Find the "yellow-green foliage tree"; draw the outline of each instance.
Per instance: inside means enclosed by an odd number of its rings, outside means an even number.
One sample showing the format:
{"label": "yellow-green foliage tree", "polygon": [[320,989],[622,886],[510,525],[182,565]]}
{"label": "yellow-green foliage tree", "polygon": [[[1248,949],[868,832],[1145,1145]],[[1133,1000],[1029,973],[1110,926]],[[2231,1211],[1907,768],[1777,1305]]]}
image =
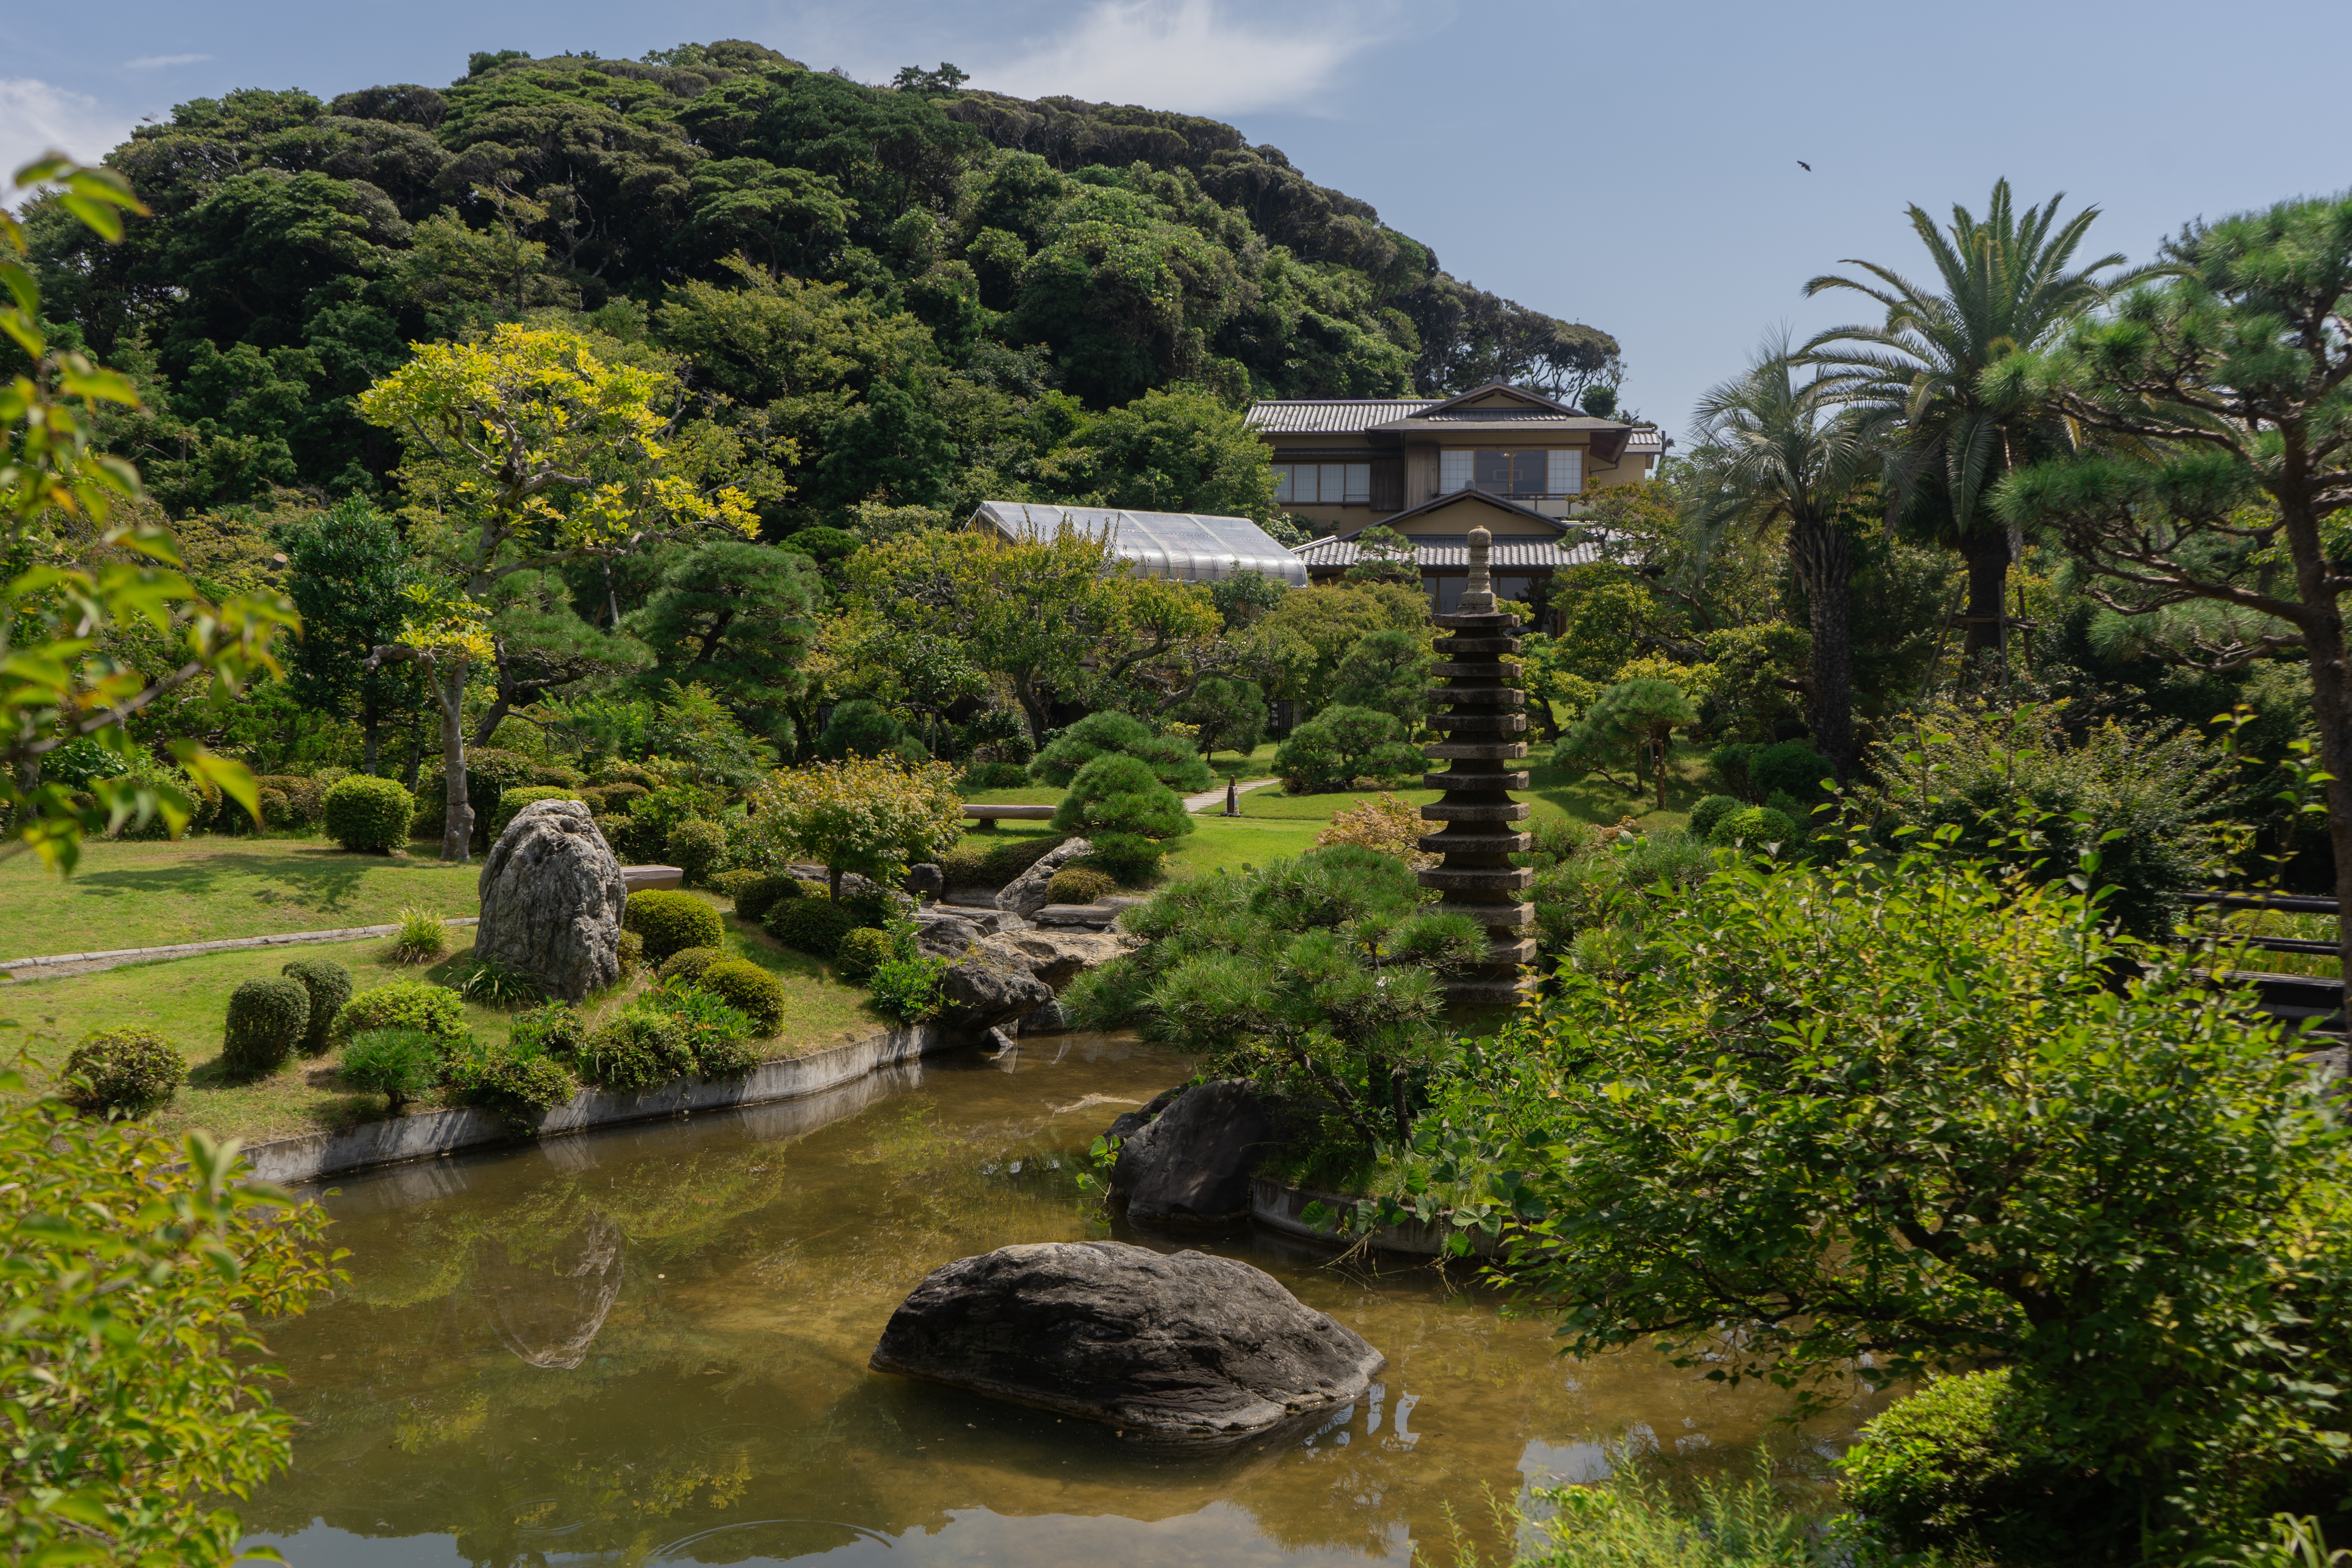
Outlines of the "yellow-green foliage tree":
{"label": "yellow-green foliage tree", "polygon": [[[375,659],[430,661],[441,709],[446,802],[442,858],[462,862],[471,833],[461,718],[465,683],[486,659],[503,659],[496,630],[480,613],[504,579],[576,560],[617,557],[654,542],[696,535],[755,537],[754,489],[775,494],[781,487],[741,436],[697,422],[672,435],[686,391],[672,370],[602,358],[587,338],[568,329],[508,322],[483,343],[419,343],[414,358],[360,395],[362,416],[398,434],[405,452],[398,471],[419,554],[441,563],[451,609],[419,625],[420,637],[378,650]],[[483,640],[477,646],[446,633],[464,619],[477,623]]]}
{"label": "yellow-green foliage tree", "polygon": [[796,854],[825,865],[832,892],[838,897],[842,875],[853,871],[890,886],[903,879],[908,865],[942,855],[964,832],[957,769],[944,762],[910,765],[895,756],[856,757],[777,773],[750,795],[751,819],[738,837],[751,861],[776,868]]}
{"label": "yellow-green foliage tree", "polygon": [[[153,777],[125,721],[160,700],[195,688],[224,702],[255,672],[278,670],[271,647],[278,630],[297,622],[291,605],[276,594],[206,599],[182,573],[177,543],[163,529],[112,523],[114,507],[143,493],[135,466],[93,448],[94,424],[102,406],[138,407],[140,398],[129,379],[49,339],[20,220],[0,205],[0,328],[22,357],[23,368],[0,385],[0,556],[13,575],[0,597],[0,798],[14,838],[61,869],[71,869],[83,835],[160,816],[176,836],[195,809],[188,789]],[[144,212],[121,176],[51,154],[16,172],[16,192],[43,193],[107,241],[121,237],[121,212]],[[90,781],[91,804],[77,805],[66,786],[38,782],[39,760],[58,747],[86,738],[134,765],[121,777]],[[248,770],[186,739],[168,743],[191,784],[207,781],[257,814],[258,795]],[[128,631],[172,647],[178,664],[153,678],[110,654],[108,638]]]}

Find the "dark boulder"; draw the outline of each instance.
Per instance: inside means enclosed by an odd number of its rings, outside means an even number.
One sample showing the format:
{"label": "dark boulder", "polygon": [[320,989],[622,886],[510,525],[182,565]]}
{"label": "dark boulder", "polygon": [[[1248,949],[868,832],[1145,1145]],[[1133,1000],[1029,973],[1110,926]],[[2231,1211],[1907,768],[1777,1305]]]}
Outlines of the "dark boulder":
{"label": "dark boulder", "polygon": [[1127,1197],[1129,1218],[1141,1223],[1179,1226],[1217,1223],[1244,1216],[1249,1209],[1252,1175],[1275,1134],[1272,1112],[1244,1079],[1225,1079],[1194,1087],[1169,1100],[1164,1096],[1136,1115],[1139,1124],[1126,1133],[1109,1183],[1114,1194]]}
{"label": "dark boulder", "polygon": [[618,946],[626,892],[621,868],[583,803],[551,799],[525,805],[500,836],[485,861],[478,881],[480,912],[473,949],[475,956],[537,979],[551,995],[574,1001],[612,984],[619,977]]}
{"label": "dark boulder", "polygon": [[973,944],[961,960],[940,973],[939,1025],[952,1034],[974,1037],[1033,1012],[1055,999],[1052,989],[1034,975],[1026,957],[1003,946],[1000,938],[985,938]]}
{"label": "dark boulder", "polygon": [[929,1276],[894,1313],[873,1353],[871,1366],[1108,1426],[1132,1441],[1187,1447],[1236,1442],[1354,1402],[1385,1364],[1384,1357],[1353,1331],[1299,1302],[1269,1276],[1248,1265],[1187,1250],[1168,1256],[1117,1241],[1019,1245],[948,1264]]}

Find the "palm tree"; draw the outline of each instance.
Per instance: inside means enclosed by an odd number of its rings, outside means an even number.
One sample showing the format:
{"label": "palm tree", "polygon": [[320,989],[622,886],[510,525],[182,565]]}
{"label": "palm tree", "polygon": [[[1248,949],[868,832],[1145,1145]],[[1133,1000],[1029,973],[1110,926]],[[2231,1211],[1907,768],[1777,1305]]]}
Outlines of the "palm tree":
{"label": "palm tree", "polygon": [[1806,714],[1813,745],[1844,774],[1853,762],[1851,604],[1855,553],[1843,512],[1855,486],[1883,458],[1878,434],[1885,419],[1875,409],[1839,407],[1840,384],[1821,374],[1801,383],[1785,331],[1768,338],[1747,373],[1707,392],[1694,411],[1696,522],[1708,531],[1734,522],[1762,531],[1784,522],[1790,570],[1808,600],[1811,636]]}
{"label": "palm tree", "polygon": [[1807,297],[1839,288],[1865,294],[1886,309],[1883,325],[1848,324],[1820,332],[1800,352],[1802,360],[1821,367],[1836,397],[1900,425],[1889,449],[1890,517],[1925,521],[1966,557],[1969,581],[1963,664],[1981,670],[2005,652],[2007,574],[2019,543],[1983,504],[1996,481],[2011,468],[2069,446],[2067,430],[2044,406],[2020,395],[1990,393],[1986,372],[2007,356],[2044,349],[2070,321],[2158,268],[2096,278],[2126,259],[2113,253],[2077,269],[2070,265],[2099,208],[2087,207],[2053,231],[2063,193],[2018,215],[2006,179],[1997,182],[1982,222],[1956,204],[1948,230],[1941,231],[1916,204],[1906,213],[1934,262],[1944,291],[1937,294],[1886,267],[1847,258],[1877,283],[1832,275],[1816,277],[1804,287]]}

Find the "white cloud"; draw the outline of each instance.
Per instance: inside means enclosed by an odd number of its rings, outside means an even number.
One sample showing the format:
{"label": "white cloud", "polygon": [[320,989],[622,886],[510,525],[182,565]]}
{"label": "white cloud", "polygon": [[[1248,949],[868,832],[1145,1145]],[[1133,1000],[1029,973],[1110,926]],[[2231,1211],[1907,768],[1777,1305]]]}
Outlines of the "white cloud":
{"label": "white cloud", "polygon": [[181,66],[207,61],[214,58],[207,54],[194,53],[174,55],[141,57],[126,62],[127,69],[149,69]]}
{"label": "white cloud", "polygon": [[1019,96],[1055,94],[1209,114],[1225,114],[1266,108],[1307,109],[1351,57],[1382,39],[1390,8],[1373,4],[1319,5],[1277,22],[1236,14],[1237,7],[1214,0],[1099,0],[1058,37],[1037,40],[1022,56],[975,70],[974,85]]}
{"label": "white cloud", "polygon": [[92,164],[128,136],[134,122],[131,115],[103,107],[97,100],[33,79],[0,79],[0,192],[5,192],[16,169],[54,149]]}

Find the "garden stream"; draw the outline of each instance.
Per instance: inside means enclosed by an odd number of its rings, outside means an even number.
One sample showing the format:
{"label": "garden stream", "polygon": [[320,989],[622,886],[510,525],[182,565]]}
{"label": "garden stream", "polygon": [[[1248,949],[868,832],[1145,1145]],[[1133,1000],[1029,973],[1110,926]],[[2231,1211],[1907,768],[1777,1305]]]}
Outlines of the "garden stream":
{"label": "garden stream", "polygon": [[[1374,1268],[1242,1226],[1203,1236],[1147,1236],[1105,1217],[1077,1185],[1076,1160],[1113,1116],[1187,1076],[1183,1059],[1113,1036],[1034,1038],[1002,1062],[962,1052],[874,1077],[822,1097],[348,1177],[328,1197],[349,1286],[267,1337],[289,1376],[279,1398],[300,1419],[292,1468],[242,1510],[250,1529],[299,1568],[331,1565],[704,1563],[1245,1564],[1452,1559],[1446,1506],[1490,1552],[1499,1547],[1486,1503],[1542,1479],[1597,1479],[1616,1445],[1652,1446],[1704,1466],[1767,1441],[1783,1394],[1710,1384],[1645,1352],[1573,1363],[1554,1355],[1545,1323],[1498,1315],[1498,1298],[1402,1258]],[[1390,1365],[1369,1396],[1311,1435],[1197,1463],[1127,1451],[1101,1429],[867,1371],[866,1357],[897,1302],[939,1264],[1009,1244],[1108,1236],[1171,1250],[1189,1246],[1251,1262],[1381,1349]],[[1865,1411],[1858,1405],[1773,1441],[1776,1449],[1833,1453]]]}

